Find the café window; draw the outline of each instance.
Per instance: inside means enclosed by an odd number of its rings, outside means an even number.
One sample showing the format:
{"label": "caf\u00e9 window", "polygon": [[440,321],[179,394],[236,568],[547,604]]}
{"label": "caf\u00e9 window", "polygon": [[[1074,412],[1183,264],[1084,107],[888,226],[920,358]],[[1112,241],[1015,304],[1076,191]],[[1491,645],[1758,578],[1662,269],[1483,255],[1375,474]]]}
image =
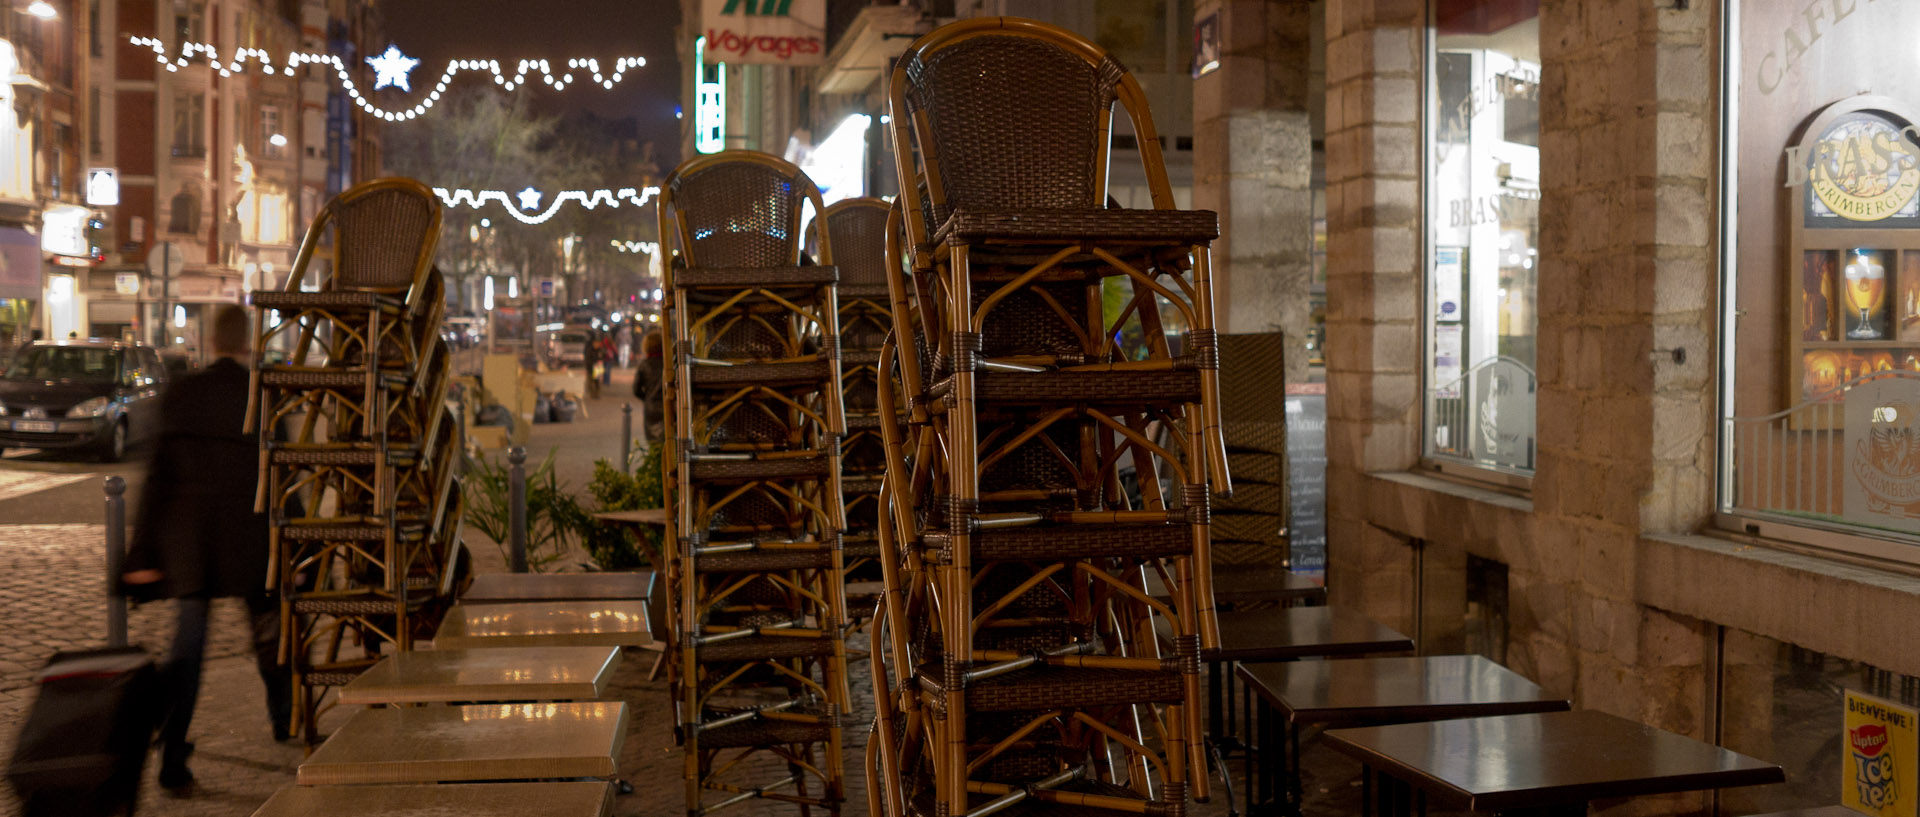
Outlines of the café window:
{"label": "caf\u00e9 window", "polygon": [[[1910,52],[1910,32],[1920,28],[1920,5],[1839,3],[1818,19],[1768,0],[1737,0],[1726,20],[1738,57],[1722,77],[1732,110],[1724,174],[1723,297],[1719,485],[1720,524],[1736,530],[1875,556],[1920,563],[1920,486],[1920,127],[1920,59]],[[1874,49],[1901,49],[1892,59],[1876,58]]]}
{"label": "caf\u00e9 window", "polygon": [[1427,93],[1429,109],[1426,161],[1426,335],[1424,455],[1442,469],[1465,467],[1489,476],[1530,477],[1534,468],[1535,355],[1540,183],[1540,92],[1539,3],[1535,0],[1437,0],[1433,3]]}

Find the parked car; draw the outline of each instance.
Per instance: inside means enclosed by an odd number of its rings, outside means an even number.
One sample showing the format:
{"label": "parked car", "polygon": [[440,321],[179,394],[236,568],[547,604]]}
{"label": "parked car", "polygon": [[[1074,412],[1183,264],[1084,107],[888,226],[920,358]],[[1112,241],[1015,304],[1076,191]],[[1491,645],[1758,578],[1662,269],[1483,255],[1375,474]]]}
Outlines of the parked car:
{"label": "parked car", "polygon": [[0,378],[0,447],[89,450],[104,461],[121,460],[129,446],[149,439],[159,431],[160,397],[168,381],[167,368],[153,347],[107,339],[69,339],[35,342],[18,350]]}

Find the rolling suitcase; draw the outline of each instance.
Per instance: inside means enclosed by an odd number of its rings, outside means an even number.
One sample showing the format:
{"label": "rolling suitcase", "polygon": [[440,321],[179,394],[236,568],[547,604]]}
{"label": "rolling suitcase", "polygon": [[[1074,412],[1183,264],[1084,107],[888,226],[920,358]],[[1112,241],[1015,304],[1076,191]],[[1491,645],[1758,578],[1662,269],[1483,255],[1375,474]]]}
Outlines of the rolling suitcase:
{"label": "rolling suitcase", "polygon": [[35,677],[40,689],[21,731],[7,774],[22,804],[24,817],[60,816],[67,817],[132,814],[137,802],[139,785],[160,702],[158,673],[150,656],[140,647],[122,647],[56,653]]}

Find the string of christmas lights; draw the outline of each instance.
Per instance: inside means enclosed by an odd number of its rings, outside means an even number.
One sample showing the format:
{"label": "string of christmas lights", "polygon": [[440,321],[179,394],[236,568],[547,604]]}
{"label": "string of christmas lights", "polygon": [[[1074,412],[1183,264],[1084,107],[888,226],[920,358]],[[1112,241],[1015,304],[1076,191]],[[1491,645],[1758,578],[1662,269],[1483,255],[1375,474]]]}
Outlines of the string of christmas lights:
{"label": "string of christmas lights", "polygon": [[610,244],[613,248],[624,253],[643,253],[652,254],[658,251],[657,242],[639,241],[632,241],[616,239],[611,239]]}
{"label": "string of christmas lights", "polygon": [[[260,48],[236,48],[224,62],[215,46],[204,43],[183,43],[178,54],[169,59],[164,41],[150,37],[130,36],[128,42],[137,47],[149,48],[168,72],[175,72],[201,58],[224,78],[245,70],[248,62],[257,62],[262,73],[294,76],[296,68],[306,65],[330,66],[353,102],[369,113],[388,121],[412,120],[433,107],[454,77],[462,71],[491,73],[494,83],[509,92],[528,84],[528,77],[537,71],[542,82],[556,90],[564,90],[578,81],[574,72],[584,70],[594,83],[610,90],[623,79],[626,71],[647,65],[642,57],[622,57],[615,60],[612,72],[604,72],[597,58],[568,59],[567,70],[556,73],[545,59],[519,61],[511,77],[503,71],[498,60],[451,60],[425,99],[406,109],[384,109],[362,96],[343,59],[331,54],[293,52],[286,55],[284,68],[276,68],[271,54]],[[365,60],[376,72],[375,90],[390,86],[411,91],[407,75],[420,61],[408,58],[392,45],[385,53]]]}
{"label": "string of christmas lights", "polygon": [[540,224],[550,219],[565,202],[574,201],[589,210],[602,205],[618,208],[627,203],[637,207],[646,205],[660,191],[656,185],[640,188],[600,189],[591,191],[575,190],[562,191],[553,195],[543,211],[539,204],[546,196],[531,187],[510,195],[507,191],[433,188],[448,209],[464,206],[479,210],[489,202],[497,202],[516,219],[525,224]]}

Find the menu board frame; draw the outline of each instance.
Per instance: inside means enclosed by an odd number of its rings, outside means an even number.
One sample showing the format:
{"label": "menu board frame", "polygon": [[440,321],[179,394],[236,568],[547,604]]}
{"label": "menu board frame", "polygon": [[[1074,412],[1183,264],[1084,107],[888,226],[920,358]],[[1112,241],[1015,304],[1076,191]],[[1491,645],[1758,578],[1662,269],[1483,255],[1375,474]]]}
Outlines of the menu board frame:
{"label": "menu board frame", "polygon": [[[1920,116],[1899,100],[1884,96],[1861,95],[1832,103],[1815,115],[1787,151],[1789,250],[1782,276],[1789,295],[1785,300],[1788,354],[1783,389],[1785,406],[1794,407],[1818,400],[1839,401],[1838,387],[1866,373],[1897,368],[1920,368],[1920,210],[1920,191],[1899,195],[1908,183],[1920,183],[1920,145],[1913,137],[1920,129]],[[1913,157],[1907,172],[1897,173],[1897,183],[1889,186],[1893,204],[1869,210],[1872,219],[1839,216],[1828,202],[1843,203],[1849,191],[1818,163],[1838,159],[1833,148],[1865,145],[1860,136],[1884,135],[1890,128],[1903,143],[1895,146]],[[1833,412],[1794,412],[1790,422],[1795,429],[1837,428]],[[1871,279],[1879,274],[1878,298],[1849,296],[1849,281]],[[1878,306],[1855,310],[1862,299]],[[1860,284],[1862,294],[1874,290]]]}

